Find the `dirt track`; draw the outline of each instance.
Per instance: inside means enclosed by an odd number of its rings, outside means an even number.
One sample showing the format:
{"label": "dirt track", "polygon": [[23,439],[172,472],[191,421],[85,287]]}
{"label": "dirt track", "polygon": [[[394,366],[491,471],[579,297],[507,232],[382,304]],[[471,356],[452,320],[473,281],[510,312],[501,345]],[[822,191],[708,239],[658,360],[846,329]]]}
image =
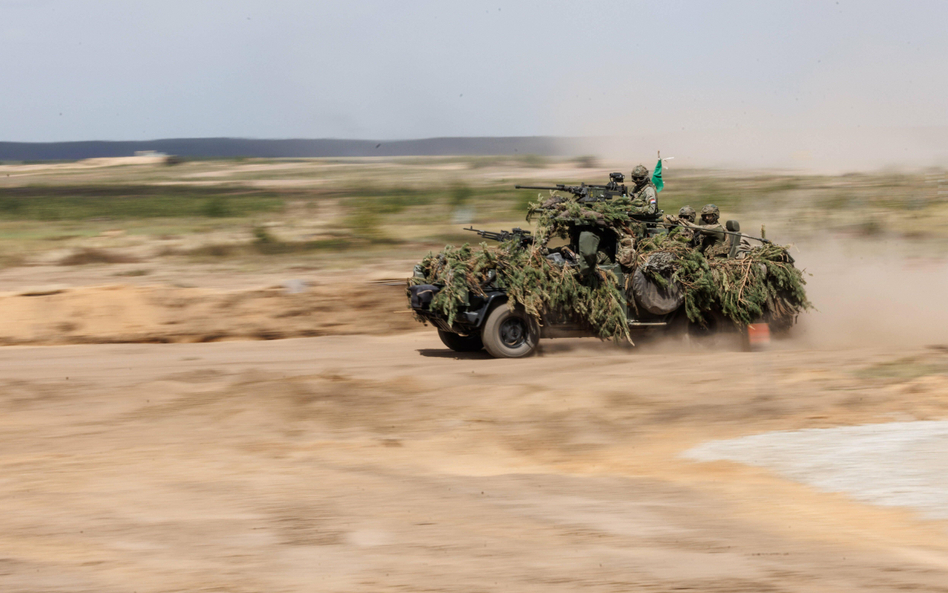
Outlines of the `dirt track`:
{"label": "dirt track", "polygon": [[0,320],[0,345],[204,342],[232,339],[273,339],[359,333],[383,334],[416,329],[418,325],[405,304],[405,285],[394,282],[390,284],[356,284],[307,286],[297,294],[278,284],[247,289],[225,291],[192,287],[117,284],[66,288],[39,286],[12,293],[0,293],[0,308],[5,314]]}
{"label": "dirt track", "polygon": [[916,369],[944,369],[948,359],[944,349],[918,349],[894,355],[886,350],[804,350],[793,344],[756,355],[655,344],[628,351],[591,341],[547,343],[544,356],[523,360],[491,360],[482,355],[460,356],[445,350],[431,330],[386,337],[341,336],[267,342],[10,347],[0,350],[1,464],[0,591],[610,591],[694,589],[701,591],[948,591],[948,533],[944,522],[922,520],[910,511],[869,506],[783,480],[763,470],[723,462],[700,464],[681,459],[679,453],[703,441],[774,430],[911,419],[944,419],[948,413],[948,376]]}

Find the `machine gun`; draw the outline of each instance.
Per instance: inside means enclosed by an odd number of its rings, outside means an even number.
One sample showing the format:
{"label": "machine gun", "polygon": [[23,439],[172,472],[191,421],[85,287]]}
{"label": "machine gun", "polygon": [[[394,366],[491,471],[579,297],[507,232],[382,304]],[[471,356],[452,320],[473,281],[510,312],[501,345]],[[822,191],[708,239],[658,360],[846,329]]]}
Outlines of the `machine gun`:
{"label": "machine gun", "polygon": [[[701,228],[700,226],[692,224],[683,224],[675,219],[666,223],[661,223],[658,225],[667,229],[678,228],[684,228],[689,230],[698,235],[709,235],[721,233],[732,238],[729,245],[729,249],[728,258],[732,259],[736,257],[740,249],[740,239],[747,239],[759,242],[764,245],[771,246],[776,244],[764,237],[757,237],[743,233],[741,231],[739,222],[735,220],[728,220],[725,225],[726,230],[715,229],[717,230]],[[784,258],[787,263],[794,264],[795,260],[790,254],[788,250],[783,248]],[[762,235],[764,230],[762,226]]]}
{"label": "machine gun", "polygon": [[729,236],[734,236],[757,241],[765,245],[773,245],[773,242],[763,237],[757,237],[740,232],[740,226],[738,222],[729,220],[726,224],[726,230],[714,230],[702,228],[698,225],[686,225],[679,223],[662,223],[658,225],[669,229],[677,227],[681,228],[685,228],[699,234],[711,234],[722,233]]}
{"label": "machine gun", "polygon": [[527,189],[561,191],[568,192],[579,198],[579,202],[586,203],[609,200],[614,197],[624,195],[628,195],[628,188],[622,183],[625,178],[623,173],[619,172],[610,173],[610,183],[603,185],[598,185],[594,184],[588,185],[583,183],[578,186],[570,186],[563,184],[559,184],[552,186],[528,186],[516,185],[515,189]]}
{"label": "machine gun", "polygon": [[534,239],[530,231],[519,228],[515,228],[511,231],[504,230],[497,232],[475,229],[471,226],[462,230],[475,232],[481,237],[502,243],[512,239],[517,239],[521,246],[531,245]]}

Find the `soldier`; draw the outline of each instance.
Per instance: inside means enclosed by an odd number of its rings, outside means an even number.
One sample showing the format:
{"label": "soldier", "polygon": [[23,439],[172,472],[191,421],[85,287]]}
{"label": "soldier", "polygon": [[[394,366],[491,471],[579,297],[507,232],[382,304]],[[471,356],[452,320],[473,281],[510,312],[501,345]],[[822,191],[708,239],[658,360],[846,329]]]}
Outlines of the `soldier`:
{"label": "soldier", "polygon": [[693,225],[695,222],[697,214],[693,208],[686,205],[681,208],[677,216],[666,216],[667,222],[674,224],[669,231],[669,237],[673,237],[678,240],[689,244],[694,238],[694,231],[690,228],[681,225],[680,223],[689,223]]}
{"label": "soldier", "polygon": [[608,265],[612,263],[611,259],[604,252],[600,251],[600,244],[601,240],[600,236],[593,232],[587,231],[582,231],[579,236],[577,245],[580,257],[579,264],[581,273],[585,275],[591,270],[595,269],[597,265]]}
{"label": "soldier", "polygon": [[616,228],[617,238],[616,262],[625,268],[632,268],[637,254],[635,247],[635,240],[634,235],[625,231],[628,229]]}
{"label": "soldier", "polygon": [[637,165],[631,173],[631,178],[633,185],[629,190],[633,208],[632,214],[643,214],[654,215],[658,209],[657,202],[657,192],[649,177],[649,170],[642,165]]}
{"label": "soldier", "polygon": [[686,220],[691,223],[695,222],[697,214],[693,208],[687,205],[679,209],[678,218],[681,220]]}
{"label": "soldier", "polygon": [[724,229],[719,223],[720,212],[718,207],[713,204],[708,204],[701,209],[701,223],[696,226],[685,222],[685,226],[690,226],[694,228],[696,235],[694,239],[695,246],[702,252],[712,247],[723,244],[726,238],[726,234]]}
{"label": "soldier", "polygon": [[666,221],[673,224],[677,224],[681,221],[685,221],[694,224],[696,219],[696,213],[694,209],[686,205],[681,208],[677,216],[670,215],[666,215]]}

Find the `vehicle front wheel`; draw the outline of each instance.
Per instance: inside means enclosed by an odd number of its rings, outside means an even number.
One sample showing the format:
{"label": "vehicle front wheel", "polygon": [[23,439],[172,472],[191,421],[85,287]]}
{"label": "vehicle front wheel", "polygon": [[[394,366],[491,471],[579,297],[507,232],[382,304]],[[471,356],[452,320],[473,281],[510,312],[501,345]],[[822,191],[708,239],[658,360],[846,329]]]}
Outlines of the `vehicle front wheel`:
{"label": "vehicle front wheel", "polygon": [[482,341],[479,335],[475,334],[467,336],[446,331],[439,329],[438,332],[439,337],[445,346],[456,352],[477,352],[484,348]]}
{"label": "vehicle front wheel", "polygon": [[503,303],[491,311],[482,329],[482,339],[485,349],[495,358],[517,358],[527,356],[535,351],[539,340],[539,328],[535,320],[531,317],[519,306],[512,310]]}

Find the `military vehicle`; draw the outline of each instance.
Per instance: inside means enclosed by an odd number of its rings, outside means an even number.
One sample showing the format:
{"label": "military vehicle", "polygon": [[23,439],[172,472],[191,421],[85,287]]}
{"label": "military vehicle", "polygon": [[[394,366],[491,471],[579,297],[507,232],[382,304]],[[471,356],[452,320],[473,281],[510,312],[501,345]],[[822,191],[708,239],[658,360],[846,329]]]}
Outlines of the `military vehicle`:
{"label": "military vehicle", "polygon": [[792,326],[799,312],[809,307],[803,288],[804,280],[786,249],[765,239],[742,234],[737,220],[726,221],[725,243],[703,251],[699,246],[705,229],[663,217],[663,210],[648,215],[633,205],[621,173],[613,173],[607,185],[516,186],[523,189],[550,190],[550,196],[531,205],[527,220],[538,219],[535,232],[519,229],[497,232],[465,228],[500,245],[447,247],[438,254],[430,254],[415,267],[408,288],[409,304],[419,322],[434,324],[444,345],[460,353],[484,349],[493,357],[516,358],[534,353],[541,338],[590,336],[631,342],[634,335],[644,332],[674,331],[705,333],[731,329],[747,335],[747,328],[766,324],[780,332]]}

